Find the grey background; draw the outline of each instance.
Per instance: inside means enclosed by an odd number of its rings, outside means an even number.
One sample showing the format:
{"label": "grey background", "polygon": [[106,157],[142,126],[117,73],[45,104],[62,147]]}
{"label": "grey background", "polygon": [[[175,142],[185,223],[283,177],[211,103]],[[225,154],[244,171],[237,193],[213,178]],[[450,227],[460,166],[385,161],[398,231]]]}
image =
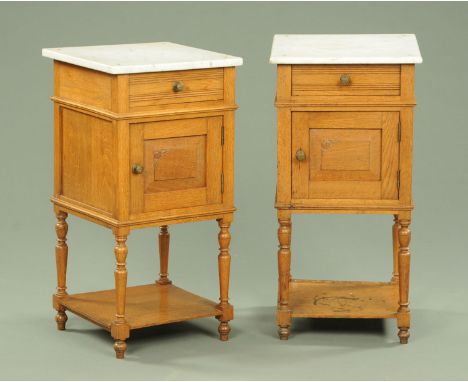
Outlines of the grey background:
{"label": "grey background", "polygon": [[[468,4],[459,3],[190,3],[0,3],[0,254],[0,328],[0,379],[415,379],[467,379],[466,346],[468,339],[467,272],[467,172],[468,128],[467,124]],[[235,187],[237,214],[233,226],[231,299],[237,310],[230,343],[218,342],[215,319],[206,319],[140,331],[130,338],[126,361],[115,361],[110,335],[70,313],[67,332],[56,332],[50,300],[55,287],[54,218],[49,200],[52,190],[52,61],[41,57],[42,47],[51,47],[146,42],[170,41],[244,57],[244,66],[238,68]],[[273,208],[275,185],[275,67],[267,62],[274,33],[416,33],[425,63],[417,66],[414,163],[414,196],[416,207],[413,223],[411,297],[413,324],[409,346],[398,346],[395,320],[338,321],[328,320],[296,320],[288,343],[277,340],[273,313],[276,300],[276,216]],[[388,280],[391,272],[391,216],[320,216],[308,215],[293,217],[293,276],[306,278]],[[217,228],[214,222],[179,225],[172,228],[170,276],[179,285],[209,298],[217,299]],[[108,230],[70,216],[68,285],[70,293],[113,287],[113,237]],[[129,285],[151,282],[157,275],[156,229],[134,230],[129,239]]]}

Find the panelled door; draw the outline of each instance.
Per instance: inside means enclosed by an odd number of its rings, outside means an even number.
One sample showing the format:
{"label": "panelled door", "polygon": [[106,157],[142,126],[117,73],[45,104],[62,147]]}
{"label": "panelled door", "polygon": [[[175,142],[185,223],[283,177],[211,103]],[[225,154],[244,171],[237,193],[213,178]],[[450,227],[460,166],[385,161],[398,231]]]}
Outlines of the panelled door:
{"label": "panelled door", "polygon": [[222,155],[222,116],[213,117],[185,119],[135,124],[130,126],[131,194],[131,213],[138,213],[222,203]]}
{"label": "panelled door", "polygon": [[398,199],[399,177],[399,112],[347,111],[314,111],[312,112],[293,112],[292,117],[292,198],[297,200],[312,199],[351,199],[394,200]]}

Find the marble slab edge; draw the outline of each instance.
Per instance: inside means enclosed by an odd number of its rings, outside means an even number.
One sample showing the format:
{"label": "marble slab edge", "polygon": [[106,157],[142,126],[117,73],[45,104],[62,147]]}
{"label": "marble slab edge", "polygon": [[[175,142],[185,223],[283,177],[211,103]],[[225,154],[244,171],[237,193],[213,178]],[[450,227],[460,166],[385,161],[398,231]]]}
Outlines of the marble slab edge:
{"label": "marble slab edge", "polygon": [[225,67],[239,66],[243,65],[243,59],[239,57],[233,57],[227,58],[206,60],[169,63],[146,64],[142,65],[135,64],[129,65],[108,65],[101,63],[76,57],[72,57],[66,54],[62,54],[47,48],[42,49],[42,56],[63,62],[91,69],[115,75],[122,74],[129,74],[155,72],[197,69],[203,69]]}

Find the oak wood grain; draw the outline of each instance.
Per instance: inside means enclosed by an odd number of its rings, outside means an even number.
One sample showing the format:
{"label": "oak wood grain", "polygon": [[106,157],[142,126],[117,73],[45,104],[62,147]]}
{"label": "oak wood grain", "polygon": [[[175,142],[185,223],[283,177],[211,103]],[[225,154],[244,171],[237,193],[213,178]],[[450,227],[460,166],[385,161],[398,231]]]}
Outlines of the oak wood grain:
{"label": "oak wood grain", "polygon": [[220,229],[218,235],[219,250],[218,261],[220,295],[218,307],[222,312],[222,314],[217,316],[219,323],[218,331],[221,341],[228,341],[230,330],[229,321],[233,319],[233,308],[229,301],[230,264],[231,260],[230,252],[229,248],[231,239],[231,235],[229,230],[232,220],[232,216],[228,215],[222,219],[218,219],[218,224]]}
{"label": "oak wood grain", "polygon": [[116,261],[116,268],[114,272],[115,284],[115,317],[111,324],[111,335],[116,340],[114,347],[116,354],[116,358],[123,359],[126,348],[125,340],[129,337],[130,327],[125,317],[126,301],[127,279],[127,274],[126,261],[128,250],[126,243],[129,231],[128,229],[115,229],[114,232],[116,243],[114,250]]}
{"label": "oak wood grain", "polygon": [[[395,112],[376,112],[325,111],[321,112],[292,112],[292,158],[292,203],[298,199],[362,199],[367,200],[398,199],[397,181],[399,144],[398,135],[399,114]],[[299,160],[294,156],[301,149],[305,154],[305,160]]]}
{"label": "oak wood grain", "polygon": [[[292,96],[310,96],[315,95],[326,96],[349,95],[353,96],[372,95],[400,95],[400,89],[401,69],[400,65],[292,65]],[[350,80],[349,85],[342,85],[339,78],[343,75],[349,76]]]}
{"label": "oak wood grain", "polygon": [[[221,100],[224,100],[224,68],[215,68],[211,69],[203,69],[163,72],[134,74],[129,76],[129,107],[130,111],[138,111],[149,110],[163,104],[173,104]],[[179,91],[174,91],[174,85],[177,83],[182,84],[183,88]]]}
{"label": "oak wood grain", "polygon": [[171,284],[172,282],[168,277],[168,272],[169,250],[170,236],[167,224],[160,227],[160,231],[158,239],[159,248],[160,268],[159,278],[156,282],[161,285]]}
{"label": "oak wood grain", "polygon": [[219,116],[209,118],[183,119],[173,121],[164,121],[133,125],[131,130],[130,161],[133,165],[138,164],[143,166],[143,174],[132,174],[130,179],[131,185],[132,214],[172,209],[178,207],[189,207],[222,203],[222,142],[221,137],[223,120]]}
{"label": "oak wood grain", "polygon": [[279,226],[278,231],[278,239],[279,243],[278,256],[279,289],[278,296],[277,321],[278,327],[278,333],[281,340],[288,340],[289,332],[291,313],[291,309],[289,305],[290,282],[291,276],[290,268],[291,258],[291,251],[290,247],[291,243],[291,219],[287,216],[281,216],[281,213],[278,217]]}
{"label": "oak wood grain", "polygon": [[55,250],[57,277],[57,287],[53,302],[54,307],[57,311],[57,314],[55,318],[58,330],[65,330],[65,326],[68,318],[65,312],[65,307],[60,302],[61,299],[67,296],[67,288],[66,279],[68,255],[67,235],[68,229],[68,225],[66,221],[68,214],[62,211],[58,211],[56,214],[57,222],[55,226],[57,241]]}
{"label": "oak wood grain", "polygon": [[56,63],[54,66],[56,82],[55,91],[55,95],[85,105],[92,105],[98,108],[108,110],[112,110],[112,76],[108,74],[70,64],[55,61]]}
{"label": "oak wood grain", "polygon": [[[280,245],[278,256],[279,285],[277,315],[279,339],[289,339],[291,317],[397,318],[400,342],[406,343],[409,336],[410,318],[408,294],[409,288],[409,227],[413,205],[411,193],[412,173],[414,87],[414,65],[277,65],[277,91],[275,104],[277,109],[277,184],[275,205],[280,223],[278,234]],[[290,274],[291,214],[394,214],[394,224],[392,229],[393,247],[393,269],[391,282],[377,283],[292,280]],[[343,74],[348,75],[348,84],[340,81]]]}
{"label": "oak wood grain", "polygon": [[[206,317],[216,316],[223,313],[216,307],[216,303],[195,295],[171,284],[161,285],[155,283],[150,285],[134,286],[127,288],[125,317],[131,329],[135,329],[152,326]],[[103,291],[82,293],[69,295],[63,300],[64,306],[70,311],[110,331],[115,305],[116,291],[112,289]]]}
{"label": "oak wood grain", "polygon": [[389,318],[396,317],[398,309],[398,286],[392,283],[376,282],[336,281],[322,281],[292,280],[290,283],[290,304],[292,317],[335,318]]}
{"label": "oak wood grain", "polygon": [[398,214],[398,222],[399,226],[398,233],[399,245],[398,260],[399,282],[399,306],[397,318],[397,322],[399,330],[398,334],[401,344],[407,344],[409,337],[410,320],[409,297],[409,286],[410,264],[410,251],[409,246],[411,239],[411,231],[409,227],[411,223],[411,212],[407,213]]}
{"label": "oak wood grain", "polygon": [[[54,191],[51,199],[57,218],[57,290],[53,297],[53,306],[57,311],[56,322],[59,329],[65,328],[67,309],[109,330],[115,341],[114,347],[116,358],[124,358],[131,329],[210,316],[218,317],[220,338],[227,341],[230,329],[228,322],[233,319],[233,308],[228,298],[230,264],[229,245],[230,237],[229,228],[235,211],[233,194],[234,174],[234,151],[235,67],[137,74],[111,75],[54,61]],[[220,226],[220,253],[219,258],[220,300],[218,304],[172,286],[168,276],[169,240],[168,225],[218,219]],[[66,292],[66,269],[68,248],[66,243],[67,213],[111,229],[115,237],[115,289],[69,296]],[[127,238],[132,228],[161,227],[159,238],[160,276],[155,285],[127,288]],[[133,170],[135,164],[141,164],[141,174]],[[178,89],[173,88],[176,81],[183,85]]]}
{"label": "oak wood grain", "polygon": [[115,191],[113,173],[114,139],[114,130],[111,122],[80,113],[67,109],[61,109],[60,140],[61,151],[60,163],[61,179],[60,194],[71,200],[86,204],[112,214]]}

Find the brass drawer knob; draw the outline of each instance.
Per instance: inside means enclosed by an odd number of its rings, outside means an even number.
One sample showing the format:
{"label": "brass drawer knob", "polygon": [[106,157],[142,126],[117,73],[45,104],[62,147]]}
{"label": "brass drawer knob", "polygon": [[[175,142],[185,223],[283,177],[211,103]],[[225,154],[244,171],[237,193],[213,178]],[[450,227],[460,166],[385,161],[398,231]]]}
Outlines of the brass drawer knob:
{"label": "brass drawer knob", "polygon": [[342,74],[340,78],[340,84],[344,86],[347,86],[351,84],[351,76],[348,74]]}
{"label": "brass drawer knob", "polygon": [[301,149],[297,150],[295,156],[298,161],[304,161],[306,157],[305,152],[300,148]]}
{"label": "brass drawer knob", "polygon": [[175,83],[174,81],[173,87],[174,88],[172,88],[174,92],[179,92],[183,91],[184,87],[184,85],[182,81],[176,81]]}
{"label": "brass drawer knob", "polygon": [[142,174],[144,169],[144,167],[142,165],[138,164],[133,164],[132,169],[132,173],[138,175],[138,174]]}

